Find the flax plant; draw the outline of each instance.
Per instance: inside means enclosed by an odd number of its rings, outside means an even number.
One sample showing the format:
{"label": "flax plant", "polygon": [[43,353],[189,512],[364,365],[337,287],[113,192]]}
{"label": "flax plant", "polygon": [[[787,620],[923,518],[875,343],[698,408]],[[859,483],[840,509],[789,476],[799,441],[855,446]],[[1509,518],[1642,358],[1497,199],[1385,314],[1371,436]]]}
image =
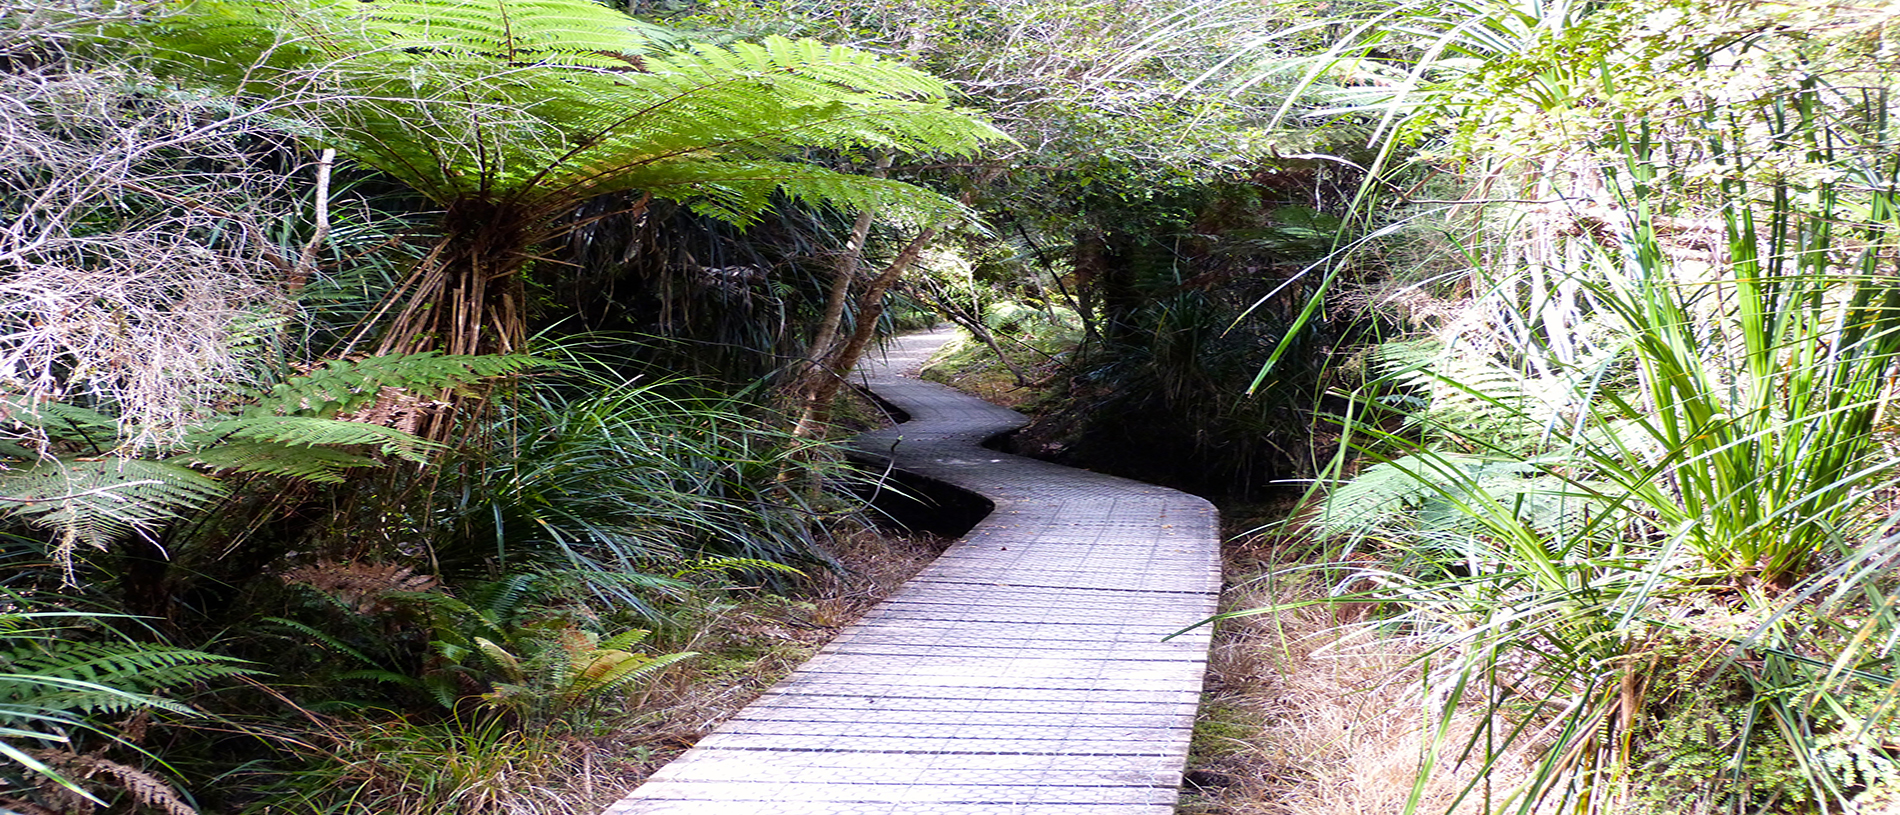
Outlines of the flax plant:
{"label": "flax plant", "polygon": [[[1469,789],[1492,809],[1532,812],[1555,801],[1573,812],[1609,811],[1655,732],[1659,649],[1687,640],[1708,660],[1710,682],[1735,671],[1753,690],[1728,775],[1738,785],[1762,740],[1777,742],[1807,768],[1811,798],[1846,803],[1860,771],[1835,767],[1884,729],[1882,714],[1864,715],[1870,680],[1890,685],[1884,653],[1894,639],[1892,603],[1879,587],[1890,544],[1854,552],[1872,526],[1871,495],[1892,485],[1895,462],[1879,440],[1900,366],[1900,289],[1879,268],[1894,248],[1893,190],[1821,190],[1804,198],[1787,189],[1770,190],[1759,203],[1736,195],[1725,212],[1728,268],[1710,279],[1692,279],[1668,259],[1646,200],[1632,199],[1630,223],[1580,271],[1588,307],[1622,338],[1617,356],[1565,377],[1570,417],[1537,413],[1519,391],[1442,380],[1491,410],[1491,421],[1517,421],[1538,431],[1540,453],[1505,447],[1478,427],[1416,417],[1430,432],[1390,432],[1369,421],[1347,421],[1361,448],[1384,461],[1334,493],[1321,522],[1405,554],[1406,569],[1358,570],[1347,581],[1378,587],[1364,594],[1400,604],[1399,622],[1440,644],[1430,653],[1440,744],[1424,763],[1419,790],[1437,763],[1479,755],[1489,761],[1522,739],[1547,742],[1535,776],[1520,790]],[[1815,632],[1797,602],[1818,595],[1858,625]],[[1467,740],[1444,742],[1450,721],[1476,703],[1485,723]],[[1514,350],[1563,369],[1534,343]],[[1647,179],[1642,160],[1626,170],[1640,185]],[[1618,366],[1633,368],[1633,383],[1619,382]],[[1731,622],[1724,628],[1694,619],[1705,615]],[[1410,485],[1381,488],[1378,478]]]}

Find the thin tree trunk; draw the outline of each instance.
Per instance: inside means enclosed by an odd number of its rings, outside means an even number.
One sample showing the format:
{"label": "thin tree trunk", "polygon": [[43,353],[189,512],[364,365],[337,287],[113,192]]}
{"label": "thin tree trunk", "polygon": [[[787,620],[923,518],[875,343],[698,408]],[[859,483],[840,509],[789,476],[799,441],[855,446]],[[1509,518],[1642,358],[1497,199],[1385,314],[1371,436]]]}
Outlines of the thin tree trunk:
{"label": "thin tree trunk", "polygon": [[989,348],[1013,375],[1019,387],[1026,387],[1031,383],[1024,370],[1004,352],[999,343],[984,323],[980,313],[963,307],[944,295],[936,286],[925,286],[924,290],[929,298],[946,317],[961,326]]}
{"label": "thin tree trunk", "polygon": [[[834,271],[834,276],[827,296],[826,309],[818,331],[794,375],[800,383],[807,376],[813,374],[836,344],[849,298],[850,287],[861,267],[865,248],[876,213],[868,208],[857,215],[850,235]],[[872,172],[873,178],[886,178],[893,159],[893,155],[887,152],[880,156]]]}
{"label": "thin tree trunk", "polygon": [[799,419],[793,430],[795,438],[813,438],[829,424],[831,405],[845,381],[846,376],[859,360],[875,335],[878,321],[884,309],[884,294],[912,264],[940,230],[933,226],[924,229],[869,283],[856,299],[855,325],[851,334],[841,346],[826,354],[808,370],[799,389],[802,404]]}

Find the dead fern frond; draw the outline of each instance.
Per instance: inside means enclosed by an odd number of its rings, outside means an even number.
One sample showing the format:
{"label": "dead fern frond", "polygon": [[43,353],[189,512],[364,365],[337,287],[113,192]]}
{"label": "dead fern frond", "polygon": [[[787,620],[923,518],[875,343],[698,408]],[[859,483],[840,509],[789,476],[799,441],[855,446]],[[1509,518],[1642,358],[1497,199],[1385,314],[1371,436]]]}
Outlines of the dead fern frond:
{"label": "dead fern frond", "polygon": [[288,585],[303,585],[332,596],[346,605],[354,606],[358,613],[366,615],[394,610],[390,595],[425,592],[435,588],[440,584],[436,576],[415,574],[411,568],[390,564],[349,563],[323,560],[311,565],[298,567],[284,573],[280,578]]}
{"label": "dead fern frond", "polygon": [[41,750],[34,753],[40,760],[76,778],[95,782],[125,792],[142,805],[170,815],[198,815],[197,810],[187,804],[172,785],[152,773],[94,755],[58,750]]}

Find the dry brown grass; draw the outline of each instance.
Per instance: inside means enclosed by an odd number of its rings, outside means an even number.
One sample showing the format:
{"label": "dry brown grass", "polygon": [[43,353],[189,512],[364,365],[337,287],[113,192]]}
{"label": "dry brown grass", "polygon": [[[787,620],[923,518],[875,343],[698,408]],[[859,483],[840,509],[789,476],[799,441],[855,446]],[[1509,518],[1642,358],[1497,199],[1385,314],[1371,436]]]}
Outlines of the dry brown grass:
{"label": "dry brown grass", "polygon": [[[1183,815],[1393,815],[1403,812],[1435,725],[1428,714],[1417,663],[1420,644],[1383,633],[1357,619],[1365,609],[1328,605],[1315,606],[1228,620],[1217,630],[1194,760]],[[1278,553],[1253,542],[1230,546],[1229,565],[1232,586],[1222,600],[1225,611],[1316,600],[1326,593],[1317,580],[1272,571]],[[1418,812],[1484,813],[1483,787],[1453,810],[1453,803],[1475,776],[1475,767],[1443,768],[1425,789]],[[1521,750],[1492,773],[1489,787],[1500,797],[1524,777],[1529,765]],[[1453,741],[1468,738],[1482,720],[1474,710],[1452,722],[1447,732]]]}

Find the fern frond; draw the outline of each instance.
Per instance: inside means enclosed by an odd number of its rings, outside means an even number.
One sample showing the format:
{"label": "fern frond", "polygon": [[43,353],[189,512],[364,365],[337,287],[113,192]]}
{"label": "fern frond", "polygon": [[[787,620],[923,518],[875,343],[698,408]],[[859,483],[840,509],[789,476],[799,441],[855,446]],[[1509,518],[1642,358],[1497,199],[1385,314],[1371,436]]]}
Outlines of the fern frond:
{"label": "fern frond", "polygon": [[1448,454],[1410,455],[1372,465],[1336,488],[1326,499],[1313,528],[1322,537],[1366,537],[1375,535],[1411,532],[1477,534],[1487,532],[1487,514],[1501,510],[1519,522],[1541,530],[1577,531],[1603,511],[1604,505],[1587,487],[1548,473],[1538,462]]}
{"label": "fern frond", "polygon": [[22,424],[44,433],[46,437],[56,440],[83,442],[103,450],[115,446],[120,424],[115,418],[89,409],[57,401],[31,399],[18,394],[0,395],[0,420]]}
{"label": "fern frond", "polygon": [[348,4],[372,25],[371,35],[383,40],[389,48],[408,53],[431,51],[487,55],[515,65],[554,65],[622,70],[640,67],[642,56],[657,47],[670,47],[677,39],[667,29],[650,25],[601,5],[521,0],[374,0]]}
{"label": "fern frond", "polygon": [[45,640],[28,647],[0,653],[0,663],[8,671],[0,675],[0,702],[24,709],[80,715],[98,715],[119,713],[140,709],[161,709],[186,714],[195,713],[189,706],[151,694],[157,691],[181,687],[217,678],[256,673],[244,660],[175,647],[130,642],[92,643],[61,640]]}
{"label": "fern frond", "polygon": [[[440,202],[505,199],[522,203],[569,203],[611,191],[638,189],[703,204],[706,210],[743,223],[776,187],[768,178],[740,178],[799,166],[767,160],[811,150],[889,149],[901,152],[966,154],[1008,137],[970,112],[951,108],[943,82],[898,62],[842,46],[772,37],[758,44],[707,45],[661,53],[654,30],[585,0],[372,0],[368,3],[275,1],[270,14],[223,0],[198,0],[184,13],[134,34],[154,45],[155,56],[186,76],[247,87],[273,74],[295,81],[317,75],[356,94],[326,109],[326,141],[359,160],[390,173]],[[953,210],[914,193],[906,198],[920,212]],[[833,190],[808,181],[796,194],[814,198]],[[751,165],[736,171],[716,167],[731,160]],[[464,91],[481,86],[479,99]]]}
{"label": "fern frond", "polygon": [[173,457],[169,461],[193,464],[214,471],[227,471],[286,477],[320,483],[343,483],[347,470],[382,467],[384,463],[377,459],[322,447],[299,446],[264,442],[232,442]]}
{"label": "fern frond", "polygon": [[329,417],[362,408],[376,401],[384,387],[424,393],[463,386],[491,378],[516,374],[545,362],[527,355],[446,355],[436,352],[376,356],[353,360],[332,359],[309,373],[279,382],[267,392],[256,395],[255,403],[243,412],[244,419],[271,416]]}
{"label": "fern frond", "polygon": [[481,654],[489,665],[497,670],[508,682],[520,683],[525,677],[520,660],[504,648],[485,637],[473,637],[476,652]]}
{"label": "fern frond", "polygon": [[630,629],[598,643],[598,650],[628,650],[642,642],[651,634],[650,630],[644,629]]}
{"label": "fern frond", "polygon": [[572,669],[562,694],[573,701],[605,693],[629,685],[638,680],[672,665],[699,655],[695,652],[681,652],[651,657],[622,650],[602,649],[591,654]]}
{"label": "fern frond", "polygon": [[150,530],[180,517],[184,512],[199,510],[225,495],[225,488],[215,480],[180,465],[166,462],[116,458],[100,460],[65,458],[38,461],[0,473],[0,514],[26,519],[35,526],[57,530],[68,539],[101,548],[137,530]]}
{"label": "fern frond", "polygon": [[[260,443],[280,445],[289,448],[307,448],[319,446],[354,446],[371,447],[383,454],[417,462],[426,462],[426,452],[442,448],[437,444],[397,429],[377,425],[306,416],[253,416],[219,422],[194,431],[185,438],[185,443],[210,452],[214,445],[238,443]],[[242,461],[241,455],[226,455],[224,459]],[[322,462],[314,459],[308,465],[320,469]]]}

